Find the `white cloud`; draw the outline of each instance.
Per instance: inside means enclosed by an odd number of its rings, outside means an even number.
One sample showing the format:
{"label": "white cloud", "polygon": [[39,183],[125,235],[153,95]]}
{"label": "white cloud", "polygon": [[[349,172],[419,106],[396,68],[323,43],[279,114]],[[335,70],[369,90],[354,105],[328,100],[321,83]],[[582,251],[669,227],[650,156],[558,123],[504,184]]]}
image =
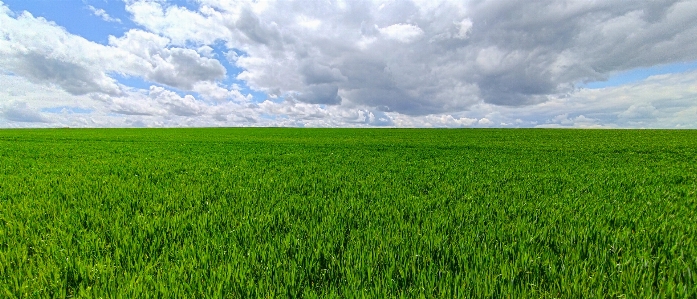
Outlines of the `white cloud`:
{"label": "white cloud", "polygon": [[456,36],[461,39],[466,39],[470,33],[472,29],[473,25],[472,21],[469,19],[464,19],[458,23],[459,29],[458,33]]}
{"label": "white cloud", "polygon": [[109,15],[104,9],[98,9],[90,5],[87,5],[88,9],[96,16],[100,17],[103,20],[107,22],[112,22],[119,23],[123,22],[118,18],[114,18]]}
{"label": "white cloud", "polygon": [[[375,126],[418,127],[495,127],[503,126],[518,127],[645,127],[676,128],[696,127],[697,111],[694,101],[697,96],[697,87],[689,78],[697,73],[693,73],[653,77],[629,87],[619,87],[594,90],[580,90],[568,97],[555,99],[532,106],[516,107],[502,107],[485,103],[475,105],[468,111],[451,114],[436,114],[417,116],[376,110],[366,106],[346,107],[342,105],[325,106],[295,101],[269,100],[259,104],[247,101],[207,101],[201,92],[202,98],[177,94],[162,87],[154,86],[144,90],[124,88],[125,96],[111,96],[103,94],[94,94],[90,96],[74,96],[54,87],[45,87],[31,83],[22,83],[21,78],[11,75],[0,75],[0,96],[14,102],[24,102],[31,105],[27,110],[42,116],[34,120],[50,121],[43,123],[19,122],[18,116],[0,115],[0,126],[69,126],[73,127],[90,126],[150,126],[307,126],[352,127]],[[79,107],[93,112],[86,114],[46,114],[38,111],[47,108],[54,108],[60,106]],[[627,95],[625,100],[617,102],[606,101],[606,97],[615,98],[617,93]],[[675,91],[672,95],[655,89],[656,84],[662,85],[664,89]],[[214,85],[200,87],[215,89],[224,94],[223,88]],[[23,92],[11,92],[13,86],[22,86]],[[653,102],[657,95],[663,95],[660,105]],[[648,112],[653,117],[639,117],[641,111]]]}
{"label": "white cloud", "polygon": [[199,47],[195,50],[202,56],[208,58],[214,58],[216,55],[215,50],[211,47],[207,45],[206,45]]}
{"label": "white cloud", "polygon": [[48,123],[51,121],[36,110],[29,107],[26,102],[18,102],[14,101],[4,105],[0,112],[2,117],[10,121],[18,122],[41,123]]}
{"label": "white cloud", "polygon": [[120,92],[115,80],[106,75],[103,69],[99,68],[100,54],[103,46],[89,42],[83,38],[69,34],[65,30],[42,18],[36,18],[25,11],[15,19],[7,14],[0,14],[0,36],[4,37],[0,41],[0,69],[19,75],[33,82],[44,82],[48,84],[54,84],[73,94],[79,95],[94,92],[102,92],[110,94],[119,94]]}
{"label": "white cloud", "polygon": [[[271,2],[240,1],[230,2],[202,1],[199,12],[150,1],[135,1],[127,7],[140,24],[181,44],[187,41],[209,43],[215,39],[225,40],[228,46],[245,52],[246,56],[233,61],[245,71],[237,77],[253,88],[279,96],[290,94],[306,94],[317,87],[312,80],[302,80],[307,74],[307,65],[321,65],[334,72],[326,78],[343,78],[324,88],[337,88],[341,103],[334,97],[295,97],[314,103],[361,105],[414,115],[461,111],[481,101],[498,105],[515,106],[533,105],[570,92],[576,82],[604,78],[614,72],[653,64],[697,59],[695,21],[687,18],[687,11],[697,12],[697,8],[688,2],[669,1],[657,6],[644,3],[573,2],[562,4],[556,1],[528,3],[506,2],[453,2],[409,1],[372,3],[368,2],[347,2],[340,6],[329,3],[318,3],[310,8],[297,1]],[[465,85],[462,93],[454,97],[450,91]],[[664,45],[677,46],[670,51]],[[627,38],[626,32],[635,32]]]}
{"label": "white cloud", "polygon": [[209,82],[200,82],[193,86],[192,90],[202,95],[206,99],[218,102],[224,102],[222,101],[232,100],[238,102],[244,102],[249,101],[253,98],[251,94],[243,95],[239,90],[235,89],[228,89],[224,87],[217,83]]}
{"label": "white cloud", "polygon": [[[0,75],[16,85],[0,82],[0,94],[17,103],[26,103],[30,109],[85,105],[95,109],[89,116],[51,116],[53,124],[94,125],[212,125],[249,124],[260,125],[465,127],[474,126],[696,127],[695,104],[697,76],[694,71],[658,76],[638,82],[600,89],[578,89],[574,84],[607,78],[616,73],[636,68],[697,60],[697,2],[676,0],[607,2],[597,1],[348,1],[307,3],[303,1],[199,0],[185,8],[164,0],[128,0],[124,6],[140,29],[131,29],[123,35],[111,37],[105,46],[71,34],[56,24],[27,13],[14,13],[0,4]],[[150,89],[139,89],[119,84],[119,77],[138,78],[154,83]],[[245,88],[266,93],[274,100],[255,104]],[[105,12],[90,6],[95,15],[110,18]],[[3,113],[6,124],[16,123]]]}
{"label": "white cloud", "polygon": [[226,70],[218,60],[201,56],[196,50],[176,47],[167,47],[169,43],[168,39],[151,33],[138,30],[130,30],[121,38],[110,37],[109,44],[119,50],[126,51],[129,55],[123,60],[119,61],[119,65],[113,69],[125,74],[139,76],[151,81],[156,82],[185,90],[191,90],[197,82],[211,82],[225,77]]}
{"label": "white cloud", "polygon": [[626,110],[618,114],[618,118],[627,119],[644,119],[648,118],[651,119],[655,118],[658,113],[657,109],[653,106],[649,104],[641,104],[637,105],[632,105]]}
{"label": "white cloud", "polygon": [[0,14],[0,19],[4,25],[0,29],[0,33],[4,38],[0,40],[0,68],[37,83],[55,84],[71,94],[80,95],[97,92],[113,95],[124,94],[114,78],[110,77],[112,72],[128,76],[140,77],[150,81],[190,91],[198,82],[211,82],[221,79],[225,76],[225,69],[218,60],[201,56],[196,50],[169,46],[170,39],[139,30],[130,30],[122,38],[110,37],[108,47],[71,34],[53,23],[25,12],[15,18],[5,14]]}
{"label": "white cloud", "polygon": [[492,121],[487,118],[483,118],[479,119],[477,123],[481,125],[488,126],[494,124]]}
{"label": "white cloud", "polygon": [[474,127],[478,126],[479,120],[475,118],[459,117],[455,117],[449,114],[442,114],[438,115],[431,115],[414,117],[410,117],[402,115],[397,115],[393,116],[395,125],[399,127],[446,127],[451,128]]}
{"label": "white cloud", "polygon": [[311,30],[315,30],[317,29],[321,26],[322,22],[321,20],[301,15],[302,16],[298,16],[297,23],[301,26]]}
{"label": "white cloud", "polygon": [[380,29],[378,29],[382,35],[389,39],[397,40],[403,43],[408,43],[412,42],[416,40],[424,34],[423,30],[417,26],[409,24],[394,24]]}
{"label": "white cloud", "polygon": [[183,7],[173,6],[163,7],[160,3],[151,1],[135,1],[125,7],[132,14],[134,21],[144,26],[154,33],[167,36],[176,45],[183,45],[189,40],[194,40],[206,44],[212,44],[219,39],[224,39],[228,40],[233,37],[233,33],[228,27],[233,20],[232,16],[223,14],[223,13],[208,6],[202,6],[199,11],[191,11]]}

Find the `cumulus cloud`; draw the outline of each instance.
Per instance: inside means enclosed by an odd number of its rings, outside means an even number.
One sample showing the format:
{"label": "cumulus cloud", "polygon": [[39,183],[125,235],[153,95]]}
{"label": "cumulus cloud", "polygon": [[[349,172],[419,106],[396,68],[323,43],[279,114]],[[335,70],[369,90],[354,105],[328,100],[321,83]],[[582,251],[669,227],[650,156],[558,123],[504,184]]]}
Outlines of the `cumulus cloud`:
{"label": "cumulus cloud", "polygon": [[[695,72],[655,76],[639,82],[600,89],[579,88],[585,82],[604,80],[628,69],[697,61],[697,2],[685,0],[638,1],[420,1],[326,1],[309,4],[305,1],[189,0],[187,8],[165,0],[129,0],[123,2],[132,21],[139,25],[119,36],[111,36],[105,46],[69,33],[54,22],[23,12],[14,13],[0,3],[0,76],[14,82],[21,78],[35,89],[40,86],[60,93],[61,97],[46,95],[43,100],[23,83],[1,91],[7,98],[29,103],[31,107],[51,107],[47,101],[61,102],[78,101],[92,106],[99,119],[80,116],[82,125],[142,125],[146,126],[251,124],[256,125],[465,127],[572,126],[687,127],[695,125]],[[153,84],[151,88],[137,89],[118,82],[121,77],[142,79]],[[88,7],[94,14],[108,21],[111,16],[97,8]],[[270,100],[252,99],[252,92],[266,93]],[[58,123],[64,120],[50,116]]]}
{"label": "cumulus cloud", "polygon": [[[356,104],[413,115],[465,110],[480,101],[503,106],[533,105],[570,92],[578,82],[603,79],[613,73],[638,67],[697,59],[697,19],[693,18],[697,10],[695,1],[625,2],[556,1],[533,2],[439,2],[435,4],[414,1],[382,2],[348,2],[338,5],[319,3],[309,7],[301,1],[240,1],[236,2],[200,1],[199,12],[150,1],[135,1],[128,5],[135,20],[150,30],[179,41],[206,43],[213,39],[225,40],[228,46],[246,52],[235,63],[245,70],[239,77],[254,88],[274,94],[307,94],[293,98],[307,103]],[[201,28],[216,28],[215,33],[197,34]],[[316,97],[312,91],[320,89],[328,96]],[[175,15],[189,21],[173,22]],[[341,101],[329,91],[336,88]],[[459,88],[463,92],[455,94],[449,91]],[[288,15],[303,16],[292,19]]]}
{"label": "cumulus cloud", "polygon": [[51,121],[36,110],[28,106],[26,102],[12,102],[3,106],[0,112],[0,115],[7,120],[12,121],[18,122],[41,123],[48,123]]}
{"label": "cumulus cloud", "polygon": [[121,38],[110,37],[109,44],[117,50],[125,51],[126,59],[121,61],[114,69],[128,75],[141,76],[148,80],[186,90],[191,90],[194,85],[199,82],[209,82],[224,78],[226,69],[215,59],[201,56],[196,50],[176,47],[167,47],[170,41],[166,38],[151,33],[138,30],[130,30]]}
{"label": "cumulus cloud", "polygon": [[0,69],[7,71],[36,83],[53,84],[74,95],[83,95],[91,93],[102,93],[110,95],[124,95],[123,90],[112,76],[116,74],[139,78],[184,90],[192,90],[197,83],[214,82],[225,77],[226,71],[218,60],[202,56],[196,50],[171,46],[168,38],[133,28],[120,38],[109,37],[109,45],[101,45],[69,33],[64,29],[51,22],[24,12],[15,18],[6,10],[0,17],[3,25],[0,29]]}
{"label": "cumulus cloud", "polygon": [[107,76],[103,70],[94,67],[99,58],[92,54],[86,58],[84,54],[93,53],[99,53],[102,47],[77,36],[69,34],[65,30],[42,18],[36,18],[27,12],[22,13],[15,19],[6,12],[0,14],[0,37],[0,68],[24,77],[33,82],[44,82],[48,84],[54,84],[73,94],[78,95],[94,92],[101,92],[114,95],[119,94],[120,90],[115,80]]}
{"label": "cumulus cloud", "polygon": [[190,94],[180,95],[172,91],[162,87],[152,85],[148,90],[137,89],[128,91],[128,96],[122,97],[116,97],[105,95],[93,95],[92,99],[106,104],[110,112],[125,115],[141,115],[166,117],[171,116],[185,116],[189,117],[200,116],[214,116],[223,113],[233,113],[238,106],[234,105],[213,105],[195,97]]}
{"label": "cumulus cloud", "polygon": [[[75,98],[57,87],[45,87],[33,83],[21,81],[21,77],[0,74],[0,98],[10,99],[10,102],[23,102],[32,104],[14,109],[11,115],[19,115],[16,111],[24,109],[24,115],[33,115],[35,119],[51,122],[26,122],[17,117],[0,115],[0,126],[29,126],[40,125],[80,127],[89,126],[115,127],[132,126],[160,127],[165,126],[295,126],[318,127],[360,127],[377,126],[400,127],[632,127],[681,128],[696,128],[697,110],[693,100],[697,97],[697,72],[656,76],[628,86],[579,90],[566,97],[553,98],[546,102],[519,107],[480,103],[463,112],[422,115],[408,115],[396,112],[387,112],[366,106],[346,107],[342,105],[317,105],[294,100],[268,100],[261,103],[228,101],[220,102],[203,100],[203,95],[179,94],[159,86],[153,86],[147,89],[124,88],[126,96],[112,96],[104,94],[92,94]],[[39,111],[57,106],[78,107],[91,113],[65,115],[55,114],[48,115]],[[20,87],[24,92],[14,92],[12,87]]]}
{"label": "cumulus cloud", "polygon": [[[228,40],[232,38],[233,32],[227,26],[233,26],[233,17],[228,13],[224,13],[207,5],[202,5],[198,11],[191,11],[183,7],[167,4],[166,1],[130,1],[126,1],[126,10],[132,14],[133,21],[148,29],[149,31],[159,35],[167,36],[174,45],[184,46],[187,41],[195,40],[200,43],[205,44],[212,44],[219,39],[224,39]],[[238,4],[228,1],[215,1],[213,2],[221,2],[217,5],[230,5],[235,7],[244,6],[243,3]]]}
{"label": "cumulus cloud", "polygon": [[205,99],[216,102],[223,102],[228,100],[232,100],[238,102],[244,102],[253,100],[251,94],[244,95],[238,90],[233,87],[233,89],[229,89],[220,85],[220,84],[212,82],[199,82],[193,86],[192,90],[198,93]]}
{"label": "cumulus cloud", "polygon": [[649,104],[640,104],[638,105],[632,105],[626,110],[618,114],[618,118],[627,119],[653,119],[657,115],[658,111],[655,107]]}

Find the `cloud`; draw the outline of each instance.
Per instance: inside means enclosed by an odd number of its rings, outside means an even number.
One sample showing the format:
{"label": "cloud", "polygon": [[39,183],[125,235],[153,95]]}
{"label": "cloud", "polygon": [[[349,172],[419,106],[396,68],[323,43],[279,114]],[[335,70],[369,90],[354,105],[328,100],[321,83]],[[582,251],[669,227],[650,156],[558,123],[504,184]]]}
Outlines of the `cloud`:
{"label": "cloud", "polygon": [[39,123],[47,123],[51,122],[48,118],[44,117],[41,113],[36,110],[29,107],[26,102],[11,102],[11,103],[4,105],[1,110],[0,115],[7,120],[12,121],[18,122]]}
{"label": "cloud", "polygon": [[469,19],[465,19],[461,21],[456,24],[460,27],[459,28],[457,35],[456,33],[456,38],[462,39],[466,39],[469,35],[472,29],[473,25],[472,21]]}
{"label": "cloud", "polygon": [[199,116],[207,114],[214,109],[214,106],[209,105],[191,95],[187,95],[181,96],[174,92],[165,88],[157,86],[152,86],[147,90],[131,90],[128,97],[115,97],[104,95],[94,95],[93,99],[107,104],[111,112],[126,115],[139,115],[160,116],[164,117],[173,116]]}
{"label": "cloud", "polygon": [[326,84],[316,84],[307,87],[303,92],[296,94],[290,96],[290,98],[296,99],[306,103],[317,104],[337,104],[341,103],[341,98],[338,94],[338,88],[336,85]]}
{"label": "cloud", "polygon": [[[440,127],[453,128],[472,127],[477,126],[480,122],[477,118],[455,117],[453,115],[445,114],[440,115],[431,115],[416,117],[406,117],[399,115],[394,116],[394,122],[396,126],[401,127]],[[488,124],[487,120],[482,120],[482,124]]]}
{"label": "cloud", "polygon": [[[534,105],[573,91],[578,82],[603,79],[616,72],[646,66],[697,59],[697,20],[691,17],[697,13],[697,4],[692,1],[663,1],[659,4],[641,1],[601,2],[548,0],[533,2],[440,2],[433,4],[407,1],[378,3],[353,1],[337,5],[322,2],[309,7],[300,1],[268,2],[238,1],[236,5],[214,1],[200,1],[199,11],[148,1],[134,1],[128,6],[136,21],[148,29],[178,41],[205,43],[213,39],[225,40],[229,48],[239,49],[247,54],[234,62],[245,71],[237,77],[256,89],[274,94],[313,94],[317,84],[329,84],[325,89],[336,88],[341,100],[322,100],[314,96],[293,98],[311,103],[356,104],[413,115],[462,111],[481,101],[501,106],[519,106]],[[215,28],[201,35],[191,24],[202,24],[203,28]],[[460,89],[463,93],[453,94],[452,89]],[[183,18],[173,23],[174,15]]]}
{"label": "cloud", "polygon": [[184,90],[192,90],[196,84],[221,80],[226,76],[226,70],[218,60],[202,56],[196,50],[170,46],[170,39],[136,29],[129,30],[122,38],[109,37],[109,45],[101,45],[69,33],[57,25],[42,18],[37,18],[25,11],[15,19],[7,12],[0,15],[3,25],[0,29],[0,69],[7,71],[36,83],[53,84],[74,95],[83,95],[91,93],[102,93],[110,95],[124,95],[123,91],[114,78],[113,74],[139,78]]}
{"label": "cloud", "polygon": [[626,110],[618,114],[618,118],[625,119],[652,119],[656,117],[658,113],[657,109],[653,106],[649,104],[641,104],[637,105],[632,105]]}
{"label": "cloud", "polygon": [[388,26],[384,28],[378,28],[379,32],[387,38],[399,41],[403,43],[408,43],[412,42],[416,40],[424,34],[423,30],[417,26],[412,25],[408,24],[400,24],[402,23]]}
{"label": "cloud", "polygon": [[0,62],[0,68],[24,77],[33,82],[43,82],[47,84],[54,84],[75,95],[80,95],[92,92],[101,92],[114,95],[119,94],[120,90],[116,82],[105,74],[103,70],[95,67],[99,58],[92,54],[86,56],[82,54],[99,53],[102,47],[96,44],[91,43],[83,38],[69,34],[65,30],[42,18],[35,18],[27,12],[20,14],[16,19],[10,16],[6,12],[0,14],[0,21],[3,25],[0,30]]}
{"label": "cloud", "polygon": [[113,69],[128,75],[140,76],[150,81],[159,83],[185,90],[191,90],[197,82],[211,82],[223,78],[227,72],[218,60],[202,56],[195,50],[175,47],[168,47],[169,39],[144,31],[132,29],[120,38],[110,37],[109,44],[116,50],[124,51],[125,58]]}
{"label": "cloud", "polygon": [[186,95],[182,97],[171,91],[169,91],[161,87],[151,86],[150,88],[149,95],[150,99],[158,102],[167,109],[168,114],[171,114],[181,116],[194,116],[203,114],[206,107],[204,104],[198,101],[192,95]]}
{"label": "cloud", "polygon": [[[1,126],[37,126],[104,127],[144,126],[149,127],[178,126],[295,126],[318,127],[364,127],[377,126],[400,127],[618,127],[697,128],[697,106],[693,105],[697,93],[697,72],[655,76],[631,85],[599,89],[581,89],[565,97],[553,98],[546,102],[525,106],[502,106],[486,103],[474,104],[468,111],[425,115],[409,115],[396,112],[388,112],[365,106],[321,105],[292,100],[273,99],[256,104],[252,101],[209,101],[202,95],[176,93],[161,86],[153,86],[146,89],[124,88],[124,96],[113,96],[102,94],[91,94],[87,96],[72,96],[58,87],[44,86],[22,81],[18,76],[0,74],[0,97],[10,101],[27,103],[34,113],[59,106],[77,107],[90,113],[70,114],[50,114],[50,123],[36,123],[12,121],[0,115]],[[211,84],[211,88],[222,88]]]}
{"label": "cloud", "polygon": [[243,95],[239,90],[235,89],[228,89],[224,87],[217,83],[209,82],[200,82],[193,86],[192,90],[200,94],[204,99],[216,102],[222,102],[230,100],[238,102],[246,102],[252,100],[252,94]]}
{"label": "cloud", "polygon": [[14,60],[6,64],[10,66],[9,70],[34,82],[43,82],[58,85],[68,92],[75,95],[81,95],[93,92],[101,92],[109,94],[119,94],[120,91],[114,80],[105,75],[104,73],[93,69],[83,63],[59,57],[53,57],[32,51],[25,54],[15,55]]}
{"label": "cloud", "polygon": [[90,5],[86,6],[94,15],[99,17],[103,20],[107,22],[112,22],[119,23],[123,22],[118,18],[114,18],[109,15],[104,9],[98,9]]}
{"label": "cloud", "polygon": [[[231,40],[233,36],[233,32],[228,28],[233,26],[234,19],[228,12],[224,13],[209,6],[203,6],[197,11],[191,11],[185,8],[174,5],[169,5],[164,1],[129,1],[126,1],[126,10],[132,14],[132,20],[136,23],[146,28],[151,32],[160,35],[166,36],[170,39],[172,44],[182,46],[188,41],[194,40],[202,44],[213,44],[217,39]],[[220,5],[223,5],[229,2],[223,1],[213,1]],[[238,7],[230,2],[230,5]]]}
{"label": "cloud", "polygon": [[555,116],[551,121],[546,124],[536,126],[543,128],[545,127],[550,128],[570,127],[585,128],[599,128],[604,126],[598,124],[600,120],[587,117],[584,115],[579,115],[575,117],[570,118],[568,113],[563,114]]}
{"label": "cloud", "polygon": [[[26,12],[13,12],[0,3],[0,93],[6,102],[25,103],[33,110],[62,106],[88,108],[90,113],[68,116],[50,114],[51,123],[82,126],[177,126],[198,125],[485,127],[553,126],[570,127],[695,127],[697,74],[693,71],[657,76],[619,86],[596,89],[579,88],[581,83],[607,79],[622,71],[697,60],[697,2],[674,0],[646,1],[408,1],[326,1],[309,4],[305,1],[200,0],[188,1],[186,8],[165,0],[128,0],[123,3],[136,27],[108,39],[108,44],[99,44],[70,33],[57,24]],[[142,79],[146,87],[128,86],[129,79]],[[109,16],[95,7],[87,7],[97,16]],[[269,100],[254,99],[251,95],[260,93]]]}

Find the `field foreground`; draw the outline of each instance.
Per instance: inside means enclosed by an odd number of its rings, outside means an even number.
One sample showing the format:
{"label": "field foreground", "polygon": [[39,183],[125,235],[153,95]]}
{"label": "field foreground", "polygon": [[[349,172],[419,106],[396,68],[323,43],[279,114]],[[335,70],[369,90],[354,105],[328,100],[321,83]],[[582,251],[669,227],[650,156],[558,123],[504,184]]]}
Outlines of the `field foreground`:
{"label": "field foreground", "polygon": [[65,129],[57,130],[0,130],[0,297],[213,298],[253,298],[412,297],[445,298],[519,297],[606,298],[697,297],[697,131],[599,130],[241,129]]}

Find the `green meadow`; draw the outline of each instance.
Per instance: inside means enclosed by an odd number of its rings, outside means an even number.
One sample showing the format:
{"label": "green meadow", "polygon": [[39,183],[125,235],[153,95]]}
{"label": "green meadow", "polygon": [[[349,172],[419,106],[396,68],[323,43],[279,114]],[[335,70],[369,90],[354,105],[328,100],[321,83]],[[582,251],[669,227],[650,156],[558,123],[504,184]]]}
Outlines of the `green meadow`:
{"label": "green meadow", "polygon": [[697,130],[385,129],[338,129],[218,128],[214,129],[57,129],[0,131],[0,298],[577,298],[697,298]]}

